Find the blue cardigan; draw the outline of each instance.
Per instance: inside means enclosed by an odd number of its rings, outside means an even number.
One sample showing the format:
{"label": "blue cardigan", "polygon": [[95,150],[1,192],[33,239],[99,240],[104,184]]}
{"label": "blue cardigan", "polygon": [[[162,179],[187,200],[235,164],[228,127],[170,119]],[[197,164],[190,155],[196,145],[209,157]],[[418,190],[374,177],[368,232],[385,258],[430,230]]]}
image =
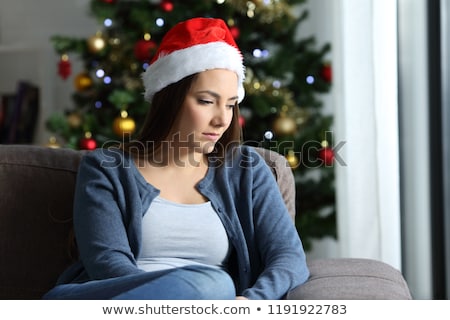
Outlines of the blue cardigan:
{"label": "blue cardigan", "polygon": [[[233,257],[234,267],[230,272],[236,283],[237,295],[243,295],[250,299],[280,299],[290,290],[306,281],[310,277],[301,241],[289,215],[272,173],[260,155],[250,147],[240,146],[224,160],[210,158],[208,173],[197,185],[198,191],[211,201],[226,230],[234,251]],[[83,157],[78,172],[74,203],[74,227],[80,256],[80,260],[65,271],[58,280],[58,284],[108,278],[144,272],[136,267],[136,261],[139,256],[141,247],[141,221],[151,202],[160,192],[146,181],[136,167],[130,155],[117,148],[94,150]]]}

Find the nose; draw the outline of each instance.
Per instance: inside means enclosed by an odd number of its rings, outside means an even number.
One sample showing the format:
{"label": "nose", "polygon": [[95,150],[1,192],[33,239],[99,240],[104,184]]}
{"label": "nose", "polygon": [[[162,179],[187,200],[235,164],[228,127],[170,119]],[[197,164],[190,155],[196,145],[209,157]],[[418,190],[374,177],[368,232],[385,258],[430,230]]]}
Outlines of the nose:
{"label": "nose", "polygon": [[213,119],[212,120],[213,125],[217,127],[223,127],[228,126],[231,121],[233,110],[226,105],[221,105],[216,108]]}

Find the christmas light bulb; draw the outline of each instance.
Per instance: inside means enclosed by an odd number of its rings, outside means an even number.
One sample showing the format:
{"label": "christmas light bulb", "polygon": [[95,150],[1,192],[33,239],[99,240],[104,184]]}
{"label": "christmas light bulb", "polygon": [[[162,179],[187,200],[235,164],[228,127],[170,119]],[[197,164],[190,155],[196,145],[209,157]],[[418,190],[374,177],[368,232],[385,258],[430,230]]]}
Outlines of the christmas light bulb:
{"label": "christmas light bulb", "polygon": [[309,84],[313,84],[315,81],[314,77],[312,76],[307,76],[306,78],[306,82]]}
{"label": "christmas light bulb", "polygon": [[157,18],[155,22],[158,27],[163,27],[165,23],[164,19],[162,18]]}
{"label": "christmas light bulb", "polygon": [[264,134],[264,138],[268,140],[271,140],[273,137],[274,136],[272,131],[266,131]]}
{"label": "christmas light bulb", "polygon": [[99,78],[103,78],[105,74],[104,70],[102,69],[98,69],[96,72],[96,76]]}
{"label": "christmas light bulb", "polygon": [[262,56],[262,51],[259,49],[254,49],[253,52],[253,56],[257,58],[263,57]]}
{"label": "christmas light bulb", "polygon": [[104,21],[104,26],[108,28],[109,27],[113,26],[111,25],[113,24],[112,19],[106,18]]}

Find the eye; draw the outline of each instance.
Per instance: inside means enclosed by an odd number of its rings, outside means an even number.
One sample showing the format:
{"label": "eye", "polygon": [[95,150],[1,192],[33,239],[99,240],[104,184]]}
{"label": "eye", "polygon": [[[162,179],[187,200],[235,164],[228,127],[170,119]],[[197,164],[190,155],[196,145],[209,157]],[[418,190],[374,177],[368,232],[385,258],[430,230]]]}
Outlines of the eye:
{"label": "eye", "polygon": [[206,105],[214,103],[213,102],[213,101],[205,99],[197,99],[197,102],[202,105]]}
{"label": "eye", "polygon": [[238,103],[237,101],[232,104],[226,106],[231,109],[235,107],[237,107]]}

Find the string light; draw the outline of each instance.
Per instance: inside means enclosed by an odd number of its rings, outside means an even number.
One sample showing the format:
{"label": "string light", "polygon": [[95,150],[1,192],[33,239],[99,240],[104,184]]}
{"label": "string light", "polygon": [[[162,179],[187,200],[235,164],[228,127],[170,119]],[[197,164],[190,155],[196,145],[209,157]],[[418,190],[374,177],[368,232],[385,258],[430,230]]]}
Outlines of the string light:
{"label": "string light", "polygon": [[157,18],[155,22],[158,27],[163,27],[165,23],[164,19],[162,18]]}
{"label": "string light", "polygon": [[95,107],[95,108],[99,109],[102,108],[103,105],[101,101],[96,101],[94,105]]}
{"label": "string light", "polygon": [[107,17],[104,21],[104,26],[108,28],[109,27],[111,27],[113,23],[112,19],[108,18]]}
{"label": "string light", "polygon": [[103,78],[105,74],[104,70],[102,69],[98,69],[96,72],[96,76],[99,78]]}
{"label": "string light", "polygon": [[272,86],[277,89],[279,89],[281,86],[281,82],[279,80],[275,80],[272,82]]}
{"label": "string light", "polygon": [[272,131],[266,131],[264,134],[264,138],[268,140],[271,140],[273,137],[274,136]]}
{"label": "string light", "polygon": [[312,76],[307,76],[306,78],[306,82],[309,84],[314,84],[315,80],[316,79]]}

